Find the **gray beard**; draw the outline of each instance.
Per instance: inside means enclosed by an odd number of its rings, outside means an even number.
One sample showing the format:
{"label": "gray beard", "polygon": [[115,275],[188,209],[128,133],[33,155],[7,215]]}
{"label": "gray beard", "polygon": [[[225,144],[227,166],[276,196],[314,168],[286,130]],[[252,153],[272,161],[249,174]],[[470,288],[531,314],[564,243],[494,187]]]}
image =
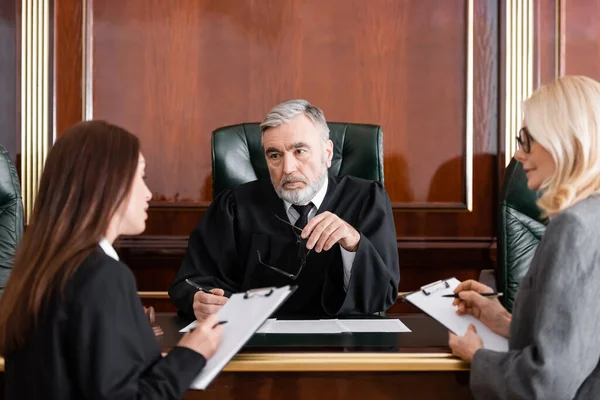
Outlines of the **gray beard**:
{"label": "gray beard", "polygon": [[300,205],[308,203],[317,193],[323,186],[328,178],[328,171],[325,167],[323,172],[316,181],[308,184],[308,186],[302,189],[296,189],[286,190],[282,185],[287,182],[283,178],[278,185],[274,185],[277,195],[283,200],[295,205]]}

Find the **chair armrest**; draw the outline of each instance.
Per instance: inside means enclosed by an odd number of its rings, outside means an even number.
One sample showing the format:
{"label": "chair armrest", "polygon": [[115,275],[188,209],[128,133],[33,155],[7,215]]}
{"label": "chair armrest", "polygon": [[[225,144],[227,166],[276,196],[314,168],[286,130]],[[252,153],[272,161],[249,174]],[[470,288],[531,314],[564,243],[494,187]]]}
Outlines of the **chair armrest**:
{"label": "chair armrest", "polygon": [[495,270],[491,269],[487,269],[485,270],[481,270],[479,278],[479,282],[484,284],[490,287],[495,291],[497,291],[497,286],[496,281]]}

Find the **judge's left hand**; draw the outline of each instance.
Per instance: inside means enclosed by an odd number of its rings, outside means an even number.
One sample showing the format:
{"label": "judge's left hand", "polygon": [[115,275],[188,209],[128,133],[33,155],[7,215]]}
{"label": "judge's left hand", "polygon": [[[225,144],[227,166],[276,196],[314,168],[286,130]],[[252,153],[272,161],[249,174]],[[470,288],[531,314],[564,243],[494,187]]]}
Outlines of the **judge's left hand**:
{"label": "judge's left hand", "polygon": [[464,336],[458,336],[449,331],[449,346],[451,349],[453,354],[459,357],[465,361],[471,363],[476,351],[484,347],[481,337],[477,334],[476,329],[473,325],[469,325],[468,329]]}
{"label": "judge's left hand", "polygon": [[318,253],[324,250],[327,251],[333,247],[337,242],[346,250],[353,253],[357,250],[360,239],[360,233],[346,222],[333,213],[327,211],[317,215],[310,220],[301,233],[301,238],[308,238],[306,249],[313,249]]}

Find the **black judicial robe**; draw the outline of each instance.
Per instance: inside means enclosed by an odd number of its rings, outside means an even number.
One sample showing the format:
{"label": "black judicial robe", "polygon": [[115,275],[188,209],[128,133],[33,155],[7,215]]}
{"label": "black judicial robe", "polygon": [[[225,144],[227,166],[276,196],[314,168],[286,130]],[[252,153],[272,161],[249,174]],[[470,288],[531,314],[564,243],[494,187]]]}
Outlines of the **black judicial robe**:
{"label": "black judicial robe", "polygon": [[297,272],[298,265],[289,260],[297,256],[296,238],[292,227],[278,220],[274,214],[289,222],[282,200],[277,195],[270,180],[258,180],[221,192],[214,200],[189,238],[188,249],[174,283],[168,293],[182,315],[194,317],[192,303],[195,289],[184,282],[188,278],[208,288],[221,288],[229,294],[269,286],[298,285],[298,289],[277,312],[277,316],[326,316],[350,314],[369,314],[386,310],[396,301],[400,279],[395,228],[389,197],[380,183],[348,176],[340,177],[329,177],[327,192],[317,214],[327,211],[334,213],[358,230],[361,237],[354,261],[348,289],[344,291],[342,258],[339,244],[322,253],[310,252],[303,270],[297,279],[293,280],[260,264],[258,260],[257,249],[263,262],[293,274]]}
{"label": "black judicial robe", "polygon": [[55,294],[48,302],[42,314],[38,328],[28,337],[25,346],[5,356],[5,399],[62,399],[181,399],[191,382],[207,362],[202,355],[188,348],[174,347],[163,359],[159,344],[148,321],[137,293],[135,281],[132,273],[125,265],[111,258],[98,247],[80,266],[67,285],[64,299],[60,301]]}

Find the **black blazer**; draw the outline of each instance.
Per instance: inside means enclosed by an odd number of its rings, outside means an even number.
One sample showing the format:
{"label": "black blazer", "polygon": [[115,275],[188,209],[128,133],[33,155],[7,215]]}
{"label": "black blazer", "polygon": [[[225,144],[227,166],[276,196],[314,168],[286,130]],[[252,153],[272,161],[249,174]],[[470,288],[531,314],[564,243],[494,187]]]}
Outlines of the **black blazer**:
{"label": "black blazer", "polygon": [[163,358],[156,338],[143,310],[137,291],[134,276],[126,266],[106,255],[99,246],[79,267],[69,282],[63,300],[55,295],[47,303],[40,317],[38,328],[29,335],[24,346],[5,356],[5,399],[178,399],[182,397],[192,381],[207,362],[202,355],[187,348],[176,347]]}

